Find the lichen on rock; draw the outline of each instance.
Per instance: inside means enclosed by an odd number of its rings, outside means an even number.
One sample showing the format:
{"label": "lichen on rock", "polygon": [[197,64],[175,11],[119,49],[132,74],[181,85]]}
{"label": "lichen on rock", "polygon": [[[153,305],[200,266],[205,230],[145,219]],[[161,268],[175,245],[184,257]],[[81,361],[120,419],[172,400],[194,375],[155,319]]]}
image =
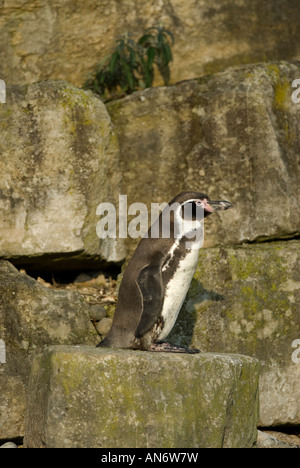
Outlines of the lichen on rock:
{"label": "lichen on rock", "polygon": [[[255,357],[262,362],[262,373],[260,383],[261,424],[267,426],[288,424],[300,424],[299,404],[299,365],[292,363],[292,342],[299,337],[300,325],[299,307],[300,293],[299,262],[300,241],[290,241],[204,249],[200,251],[198,268],[177,322],[169,339],[177,343],[195,347],[207,352],[241,353]],[[285,387],[284,395],[280,390]]]}
{"label": "lichen on rock", "polygon": [[127,448],[234,447],[252,447],[256,441],[258,410],[257,388],[260,365],[256,360],[246,356],[205,354],[192,356],[122,350],[110,350],[81,347],[49,347],[34,362],[30,381],[25,443],[27,447],[70,447]]}
{"label": "lichen on rock", "polygon": [[89,263],[100,265],[121,261],[124,257],[124,250],[122,240],[110,239],[99,239],[96,232],[97,218],[96,212],[98,204],[104,202],[116,203],[120,179],[118,160],[118,143],[112,127],[110,118],[103,103],[89,92],[81,90],[70,84],[60,81],[49,81],[31,85],[7,87],[7,103],[0,108],[1,141],[0,146],[0,204],[1,222],[0,257],[14,260],[15,264],[38,268],[42,258],[44,268],[56,268],[67,269]]}

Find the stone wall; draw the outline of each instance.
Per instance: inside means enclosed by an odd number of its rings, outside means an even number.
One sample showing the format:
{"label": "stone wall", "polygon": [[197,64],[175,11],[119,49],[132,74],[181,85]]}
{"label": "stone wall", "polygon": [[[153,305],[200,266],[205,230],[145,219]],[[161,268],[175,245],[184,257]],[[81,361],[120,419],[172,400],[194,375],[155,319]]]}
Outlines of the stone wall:
{"label": "stone wall", "polygon": [[99,340],[89,317],[90,308],[83,295],[72,291],[55,291],[44,286],[25,274],[21,273],[8,262],[0,260],[0,336],[4,340],[6,349],[6,358],[4,363],[0,363],[0,386],[1,390],[0,409],[0,439],[18,438],[24,436],[27,393],[27,389],[32,360],[37,354],[42,352],[45,346],[51,344],[96,345]]}
{"label": "stone wall", "polygon": [[241,246],[204,249],[200,251],[199,264],[186,300],[172,334],[170,340],[211,352],[242,353],[259,359],[262,365],[260,384],[260,422],[262,426],[300,425],[299,387],[300,375],[300,364],[293,360],[293,342],[300,338],[300,241],[285,241]]}
{"label": "stone wall", "polygon": [[[291,424],[300,425],[298,381],[300,366],[292,361],[292,342],[300,338],[299,269],[298,253],[299,243],[288,239],[298,238],[300,233],[300,146],[299,139],[300,106],[292,101],[292,83],[300,74],[299,63],[273,62],[229,68],[224,72],[180,83],[175,86],[150,89],[107,105],[119,137],[122,178],[122,193],[128,194],[128,203],[139,201],[146,203],[150,212],[150,203],[170,200],[177,192],[194,190],[206,193],[213,199],[227,199],[235,205],[230,212],[214,216],[205,221],[205,249],[201,250],[198,269],[179,321],[174,331],[173,341],[213,352],[240,352],[259,358],[263,363],[260,391],[261,424],[265,426]],[[127,245],[130,253],[134,248],[137,241],[129,239]],[[221,244],[223,248],[212,248]]]}
{"label": "stone wall", "polygon": [[55,262],[58,268],[65,270],[77,263],[78,268],[89,263],[106,263],[123,261],[124,249],[121,240],[108,239],[100,241],[96,233],[95,226],[98,219],[96,212],[98,204],[102,201],[116,203],[120,183],[118,142],[105,106],[93,95],[64,82],[54,81],[30,85],[7,87],[7,102],[0,107],[0,129],[1,133],[0,146],[0,257],[14,259],[14,263],[39,270],[42,261],[44,270]]}
{"label": "stone wall", "polygon": [[[128,194],[128,204],[137,201],[146,203],[168,201],[181,190],[202,190],[214,198],[228,198],[235,206],[228,213],[217,215],[205,224],[207,247],[200,252],[199,265],[179,321],[173,334],[175,342],[195,345],[214,353],[243,353],[259,359],[263,364],[260,388],[260,423],[264,425],[299,425],[299,364],[292,361],[292,343],[300,337],[299,308],[299,268],[300,200],[299,183],[300,177],[299,106],[291,101],[292,81],[300,76],[300,67],[298,62],[274,62],[230,68],[223,72],[171,86],[147,90],[104,106],[97,98],[61,81],[8,87],[7,103],[1,105],[1,157],[0,162],[1,256],[18,265],[50,270],[88,268],[102,268],[124,259],[126,253],[119,254],[114,239],[101,243],[96,234],[97,206],[102,200],[117,203],[119,193]],[[89,307],[80,295],[47,291],[33,279],[18,272],[10,263],[3,261],[1,265],[0,330],[7,343],[7,364],[0,364],[1,387],[6,395],[1,402],[1,439],[24,436],[24,414],[30,367],[34,356],[49,345],[95,345],[98,340],[96,333],[90,326]],[[127,258],[136,243],[131,241],[127,246]],[[66,200],[70,209],[66,211]]]}
{"label": "stone wall", "polygon": [[80,86],[101,59],[109,53],[117,37],[126,31],[138,36],[147,28],[157,24],[162,21],[175,35],[174,56],[171,75],[173,83],[180,80],[193,78],[208,73],[220,71],[231,65],[281,59],[291,60],[300,58],[299,24],[300,20],[299,4],[297,0],[282,1],[272,0],[265,2],[258,0],[159,0],[120,0],[87,0],[83,2],[71,0],[42,0],[16,1],[1,0],[0,33],[0,77],[6,80],[8,84],[25,84],[48,79],[64,79]]}
{"label": "stone wall", "polygon": [[205,246],[212,246],[222,243],[231,244],[293,237],[300,234],[300,176],[299,163],[300,159],[299,136],[300,107],[292,102],[292,83],[300,74],[299,63],[278,62],[229,68],[224,72],[189,81],[170,87],[152,88],[107,105],[119,139],[122,176],[122,193],[128,194],[128,204],[138,201],[145,203],[150,211],[150,202],[170,201],[177,192],[193,190],[208,194],[213,199],[227,199],[235,205],[229,214],[213,216],[207,220],[205,230]]}

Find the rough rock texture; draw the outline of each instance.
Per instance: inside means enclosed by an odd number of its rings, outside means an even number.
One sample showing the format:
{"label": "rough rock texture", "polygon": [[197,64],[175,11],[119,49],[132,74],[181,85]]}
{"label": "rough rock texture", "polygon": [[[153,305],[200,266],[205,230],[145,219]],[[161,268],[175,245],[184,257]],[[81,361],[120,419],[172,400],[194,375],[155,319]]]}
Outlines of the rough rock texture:
{"label": "rough rock texture", "polygon": [[121,154],[122,192],[128,195],[128,205],[134,202],[146,203],[150,211],[150,202],[167,202],[182,190],[197,190],[206,193],[213,199],[227,199],[234,204],[234,209],[227,213],[212,216],[206,221],[205,236],[207,247],[222,243],[233,244],[249,241],[289,237],[300,234],[300,152],[299,139],[300,105],[292,102],[291,97],[294,90],[291,86],[294,79],[300,76],[300,64],[281,62],[229,68],[225,72],[181,83],[175,86],[150,89],[109,104],[108,108],[118,134]]}
{"label": "rough rock texture", "polygon": [[231,65],[269,60],[288,59],[296,59],[300,57],[298,27],[300,20],[299,4],[297,0],[270,0],[266,3],[259,0],[138,0],[109,0],[77,2],[73,0],[17,0],[11,1],[1,0],[0,43],[6,45],[0,49],[0,76],[9,84],[34,82],[51,78],[65,79],[79,85],[84,81],[88,72],[94,69],[97,63],[110,52],[116,37],[127,31],[138,37],[146,28],[163,22],[175,34],[174,61],[172,68],[172,82],[199,76],[205,73],[220,71]]}
{"label": "rough rock texture", "polygon": [[11,259],[16,263],[41,267],[41,261],[44,269],[50,265],[52,270],[59,267],[67,269],[88,261],[98,264],[114,261],[120,261],[124,256],[122,243],[113,239],[100,241],[96,233],[97,216],[96,211],[99,202],[114,202],[119,186],[120,176],[118,168],[118,146],[116,137],[111,127],[111,121],[104,105],[92,95],[64,82],[51,81],[27,86],[7,87],[7,103],[0,106],[0,233],[0,257]]}
{"label": "rough rock texture", "polygon": [[24,422],[26,399],[26,389],[29,377],[32,359],[38,353],[42,351],[45,346],[53,344],[94,345],[99,341],[97,334],[89,318],[89,306],[79,293],[68,291],[56,291],[46,288],[28,276],[20,273],[8,262],[0,261],[0,335],[6,346],[6,363],[0,364],[0,383],[1,387],[0,408],[0,439],[16,438],[24,435]]}
{"label": "rough rock texture", "polygon": [[258,408],[257,388],[260,365],[257,361],[247,356],[206,354],[200,355],[177,355],[118,350],[106,350],[87,347],[79,348],[58,346],[46,349],[41,357],[34,361],[29,385],[25,443],[26,447],[75,447],[79,448],[94,447],[119,448],[152,447],[156,448],[181,447],[252,447],[256,440]]}
{"label": "rough rock texture", "polygon": [[300,438],[295,435],[289,435],[282,433],[273,431],[263,432],[258,430],[257,448],[300,448]]}
{"label": "rough rock texture", "polygon": [[300,363],[293,362],[292,355],[295,350],[292,346],[293,341],[300,338],[300,241],[289,241],[239,247],[201,249],[198,268],[177,323],[172,334],[168,339],[172,342],[191,345],[207,352],[243,353],[259,359],[262,364],[262,372],[260,380],[260,425],[267,426],[300,424]]}
{"label": "rough rock texture", "polygon": [[26,398],[26,389],[21,377],[17,375],[10,375],[10,372],[6,368],[6,364],[0,364],[0,386],[1,390],[0,399],[0,437],[2,440],[13,439],[23,437],[25,429]]}

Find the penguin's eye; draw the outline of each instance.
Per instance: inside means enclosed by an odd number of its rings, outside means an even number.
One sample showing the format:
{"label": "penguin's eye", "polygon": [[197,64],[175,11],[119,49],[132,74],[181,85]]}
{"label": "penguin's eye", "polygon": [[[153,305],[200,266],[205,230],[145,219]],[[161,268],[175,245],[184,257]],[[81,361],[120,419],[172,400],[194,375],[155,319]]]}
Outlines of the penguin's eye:
{"label": "penguin's eye", "polygon": [[202,206],[203,202],[200,200],[196,200],[195,203],[197,206]]}

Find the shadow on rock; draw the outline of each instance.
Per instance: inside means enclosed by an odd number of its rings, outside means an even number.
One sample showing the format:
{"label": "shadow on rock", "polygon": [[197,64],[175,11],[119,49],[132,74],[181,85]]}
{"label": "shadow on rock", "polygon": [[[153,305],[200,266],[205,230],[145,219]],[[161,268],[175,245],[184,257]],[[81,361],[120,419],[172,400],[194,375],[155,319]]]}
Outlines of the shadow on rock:
{"label": "shadow on rock", "polygon": [[225,297],[212,290],[205,289],[201,282],[194,278],[193,279],[189,291],[182,307],[175,325],[168,338],[168,341],[179,346],[192,346],[192,343],[194,334],[194,330],[197,320],[197,314],[196,310],[200,304],[208,301],[221,302]]}

